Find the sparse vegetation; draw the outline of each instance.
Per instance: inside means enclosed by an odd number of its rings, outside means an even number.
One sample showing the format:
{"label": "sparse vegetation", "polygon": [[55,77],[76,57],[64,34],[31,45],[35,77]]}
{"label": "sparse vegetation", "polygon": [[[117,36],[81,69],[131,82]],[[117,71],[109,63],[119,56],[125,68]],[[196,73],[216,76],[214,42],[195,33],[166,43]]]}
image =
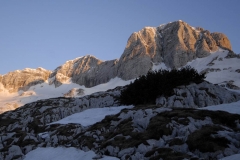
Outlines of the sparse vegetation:
{"label": "sparse vegetation", "polygon": [[200,83],[204,81],[205,76],[204,74],[200,74],[194,69],[189,66],[186,67],[179,70],[175,69],[171,70],[172,71],[166,70],[150,71],[146,74],[148,75],[143,75],[141,76],[132,83],[128,85],[126,89],[125,89],[121,92],[120,101],[123,104],[129,105],[132,104],[136,105],[141,104],[154,104],[157,97],[161,95],[168,96],[172,95],[173,91],[175,87],[183,85],[187,85],[191,83]]}

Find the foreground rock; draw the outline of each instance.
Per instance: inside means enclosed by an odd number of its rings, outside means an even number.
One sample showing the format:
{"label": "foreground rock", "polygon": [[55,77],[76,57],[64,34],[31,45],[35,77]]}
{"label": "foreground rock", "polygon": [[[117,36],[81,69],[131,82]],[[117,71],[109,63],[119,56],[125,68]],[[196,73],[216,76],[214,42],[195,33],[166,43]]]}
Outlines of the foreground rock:
{"label": "foreground rock", "polygon": [[217,159],[234,154],[239,153],[240,145],[239,123],[240,115],[229,114],[229,113],[218,111],[217,112],[211,111],[191,109],[174,109],[160,108],[157,106],[149,106],[141,105],[129,110],[124,110],[120,113],[114,116],[108,116],[102,121],[94,125],[81,134],[82,135],[78,141],[83,148],[93,149],[104,154],[115,156],[121,159],[131,159],[135,160],[140,159],[189,159],[194,158],[213,159]]}
{"label": "foreground rock", "polygon": [[233,92],[228,91],[228,90],[217,85],[214,85],[205,81],[205,82],[198,84],[191,84],[187,86],[181,86],[175,89],[174,88],[174,92],[173,96],[168,97],[160,96],[160,97],[156,99],[156,104],[165,107],[174,108],[172,107],[183,108],[199,108],[208,106],[234,102],[240,100],[240,94]]}
{"label": "foreground rock", "polygon": [[[93,150],[98,154],[102,154],[114,156],[123,159],[150,159],[169,158],[178,159],[199,157],[212,158],[219,158],[238,153],[240,148],[239,122],[240,116],[224,112],[218,112],[184,108],[176,109],[174,103],[172,106],[162,107],[159,105],[144,105],[136,106],[132,109],[124,109],[118,114],[110,116],[106,116],[105,119],[91,126],[84,127],[79,124],[55,124],[49,125],[49,123],[54,122],[73,114],[91,108],[99,108],[120,105],[118,101],[122,87],[119,87],[105,92],[100,92],[80,98],[63,98],[63,97],[41,100],[27,104],[13,111],[6,112],[0,115],[0,159],[23,159],[24,155],[37,147],[54,147],[61,146],[70,147],[75,147],[86,151]],[[200,95],[205,96],[210,96],[213,100],[205,98],[204,104],[212,103],[216,104],[233,102],[240,99],[239,95],[211,84],[205,82],[198,85],[193,84],[175,89],[178,98],[182,96],[186,98],[200,99]],[[184,106],[189,108],[198,106],[193,106],[189,103]],[[189,97],[187,91],[196,93]],[[223,100],[222,95],[227,95]],[[200,138],[205,137],[205,139]]]}
{"label": "foreground rock", "polygon": [[[100,92],[81,98],[54,98],[45,100],[41,100],[31,103],[25,105],[13,111],[6,112],[0,115],[0,159],[10,160],[16,158],[22,159],[25,156],[22,156],[37,147],[65,145],[67,146],[68,140],[73,139],[74,134],[79,134],[85,128],[80,125],[71,124],[64,126],[66,125],[53,125],[53,127],[49,128],[48,124],[59,120],[65,117],[75,113],[83,111],[90,108],[99,108],[111,106],[115,106],[119,105],[118,101],[116,100],[119,95],[122,88],[120,87],[115,89],[104,92]],[[42,139],[39,133],[43,133],[46,131],[52,132],[50,137],[45,135],[46,141]],[[12,153],[12,145],[17,146],[13,148],[19,150],[17,155]],[[50,142],[52,140],[55,142]],[[64,128],[67,127],[68,129]]]}

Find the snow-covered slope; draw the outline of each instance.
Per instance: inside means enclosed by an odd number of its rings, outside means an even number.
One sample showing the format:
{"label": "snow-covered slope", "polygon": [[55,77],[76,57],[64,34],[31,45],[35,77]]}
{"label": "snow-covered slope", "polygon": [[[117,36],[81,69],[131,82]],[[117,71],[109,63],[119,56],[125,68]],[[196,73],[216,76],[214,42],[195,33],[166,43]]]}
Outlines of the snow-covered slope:
{"label": "snow-covered slope", "polygon": [[[121,78],[115,77],[108,82],[103,84],[98,85],[94,87],[88,88],[85,87],[72,82],[70,79],[57,87],[53,84],[49,85],[50,80],[43,83],[32,86],[26,91],[21,90],[14,93],[10,93],[3,88],[0,94],[0,113],[11,110],[15,109],[27,103],[33,102],[37,100],[58,97],[79,97],[91,94],[95,92],[101,91],[105,91],[109,89],[112,89],[118,86],[123,86],[129,84],[132,80],[126,81],[122,80]],[[229,51],[220,48],[215,52],[208,56],[203,58],[198,58],[186,64],[195,68],[198,72],[202,73],[206,73],[206,80],[214,84],[218,84],[224,87],[231,89],[240,89],[240,58],[235,57],[230,59],[229,55]],[[152,70],[165,69],[170,69],[162,61],[161,63],[153,63]],[[81,90],[81,95],[76,91]]]}
{"label": "snow-covered slope", "polygon": [[198,58],[192,61],[187,63],[187,65],[189,65],[193,67],[199,72],[206,73],[206,80],[214,84],[223,84],[225,85],[230,83],[239,87],[240,87],[240,58],[232,58],[228,57],[229,52],[230,51],[219,48],[219,50],[206,57],[202,58]]}
{"label": "snow-covered slope", "polygon": [[[65,98],[63,97],[41,100],[27,104],[15,110],[0,114],[0,133],[0,152],[0,158],[8,160],[18,156],[21,160],[28,153],[38,147],[73,147],[85,151],[93,150],[97,155],[108,155],[123,159],[130,156],[132,160],[145,159],[149,159],[155,156],[163,158],[181,156],[182,159],[187,158],[202,157],[209,158],[210,156],[220,158],[239,153],[240,146],[239,139],[239,125],[240,115],[232,114],[224,112],[195,109],[191,108],[191,104],[180,109],[176,107],[174,102],[166,108],[159,105],[143,105],[132,107],[124,107],[119,106],[119,101],[120,91],[125,87],[119,87],[107,91],[95,93],[83,97],[75,98]],[[229,103],[239,101],[235,105],[239,104],[240,95],[236,93],[231,93],[227,90],[218,86],[205,82],[197,85],[200,91],[196,91],[196,85],[192,84],[186,87],[191,92],[195,92],[195,94],[191,94],[193,99],[197,98],[206,104],[214,104]],[[200,99],[201,95],[210,95],[210,97]],[[203,101],[210,101],[211,95],[214,103],[206,103]],[[46,151],[55,152],[52,150],[47,148]],[[181,96],[176,97],[181,101]],[[233,95],[224,97],[221,95]],[[208,137],[202,140],[202,136]],[[38,154],[38,150],[32,152]],[[210,147],[201,147],[206,145]],[[183,96],[182,92],[178,92]],[[221,92],[221,94],[214,93]]]}
{"label": "snow-covered slope", "polygon": [[117,107],[112,107],[98,108],[94,108],[85,110],[85,111],[73,114],[60,120],[49,124],[49,125],[54,124],[62,124],[77,123],[82,125],[83,126],[89,126],[94,124],[102,120],[108,115],[113,115],[118,113],[123,109],[127,108],[129,109],[134,107],[132,106],[115,106]]}
{"label": "snow-covered slope", "polygon": [[67,82],[56,88],[53,84],[49,85],[47,82],[30,87],[27,91],[20,91],[16,93],[8,93],[8,91],[2,92],[0,92],[0,113],[2,113],[6,111],[15,109],[22,105],[42,99],[47,99],[57,97],[64,97],[64,95],[68,93],[70,90],[75,89],[82,89],[84,93],[80,95],[74,94],[73,97],[80,97],[101,91],[105,91],[109,89],[112,89],[118,86],[124,86],[130,83],[131,81],[132,80],[126,81],[125,81],[121,79],[116,77],[116,78],[112,79],[108,82],[103,84],[101,84],[91,88],[86,88],[85,86],[81,86],[77,84],[70,81]]}
{"label": "snow-covered slope", "polygon": [[55,148],[51,147],[47,147],[49,148],[38,148],[28,153],[24,159],[25,160],[79,160],[91,160],[94,158],[98,159],[99,160],[119,160],[119,159],[115,157],[105,156],[101,158],[96,158],[98,157],[100,157],[93,152],[94,151],[89,151],[85,152],[81,150],[77,149],[73,147],[68,148],[60,147]]}

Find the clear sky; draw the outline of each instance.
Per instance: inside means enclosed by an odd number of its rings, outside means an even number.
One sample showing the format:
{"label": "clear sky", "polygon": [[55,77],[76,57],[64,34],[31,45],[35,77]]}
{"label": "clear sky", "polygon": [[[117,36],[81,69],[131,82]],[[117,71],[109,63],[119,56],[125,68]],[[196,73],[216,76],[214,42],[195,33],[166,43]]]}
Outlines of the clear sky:
{"label": "clear sky", "polygon": [[128,39],[132,32],[141,30],[144,26],[151,26],[155,27],[162,24],[178,20],[182,20],[195,27],[200,26],[212,32],[221,32],[227,35],[231,42],[234,53],[240,53],[240,0],[142,0],[68,0],[0,0],[0,74],[5,74],[8,72],[19,69],[42,67],[46,69],[52,70],[69,60],[89,54],[93,55],[102,60],[109,60],[119,58],[123,52]]}

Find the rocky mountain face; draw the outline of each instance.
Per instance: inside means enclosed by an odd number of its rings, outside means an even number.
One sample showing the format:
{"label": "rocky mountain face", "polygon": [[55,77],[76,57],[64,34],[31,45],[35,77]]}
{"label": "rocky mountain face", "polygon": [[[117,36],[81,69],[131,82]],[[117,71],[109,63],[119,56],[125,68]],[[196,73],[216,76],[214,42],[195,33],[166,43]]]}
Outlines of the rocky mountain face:
{"label": "rocky mountain face", "polygon": [[26,90],[31,86],[46,81],[49,77],[49,85],[54,84],[57,88],[63,83],[69,80],[80,85],[84,85],[87,87],[91,87],[108,82],[111,78],[118,77],[127,80],[133,79],[145,74],[152,69],[153,64],[164,63],[167,67],[174,68],[178,68],[183,66],[194,59],[208,56],[220,47],[225,49],[231,51],[231,45],[226,35],[217,32],[211,33],[209,31],[199,27],[194,28],[182,21],[177,21],[156,27],[144,27],[141,31],[133,33],[128,40],[124,51],[119,60],[102,61],[94,57],[89,55],[69,61],[57,68],[52,72],[41,69],[32,70],[14,71],[0,77],[0,81],[7,90],[11,93],[20,90]]}
{"label": "rocky mountain face", "polygon": [[23,70],[17,70],[9,73],[2,76],[0,76],[0,85],[2,82],[2,86],[6,89],[11,93],[16,92],[20,90],[26,91],[27,90],[32,86],[36,85],[37,84],[42,83],[48,79],[51,72],[42,68],[32,69],[27,68]]}
{"label": "rocky mountain face", "polygon": [[116,77],[117,70],[116,65],[118,61],[119,60],[102,61],[90,55],[85,56],[71,61],[67,61],[66,63],[54,70],[50,77],[55,85],[57,87],[63,83],[71,78],[72,81],[80,85],[84,85],[87,87],[91,87],[96,85],[99,84],[108,82],[110,79]]}
{"label": "rocky mountain face", "polygon": [[[198,85],[194,84],[177,88],[173,91],[178,93],[175,97],[171,97],[166,106],[160,104],[158,98],[156,101],[158,105],[140,105],[130,109],[124,109],[118,114],[105,117],[102,121],[90,126],[83,126],[80,124],[50,124],[70,115],[91,108],[100,108],[120,105],[118,99],[120,95],[120,91],[125,88],[120,87],[104,92],[100,92],[80,98],[64,98],[62,97],[36,101],[25,105],[13,111],[6,112],[0,115],[0,159],[10,160],[11,159],[23,159],[25,154],[38,147],[54,147],[61,146],[78,148],[85,151],[92,150],[101,155],[109,155],[123,159],[131,159],[135,160],[142,159],[157,159],[171,157],[174,159],[195,158],[206,158],[204,159],[219,158],[238,153],[240,148],[239,122],[240,116],[224,112],[218,112],[194,109],[192,108],[201,107],[210,104],[218,104],[234,102],[240,100],[240,95],[209,83],[205,82]],[[193,100],[193,103],[185,103],[184,98]],[[184,108],[178,109],[180,102],[185,105]],[[194,106],[195,103],[202,103],[204,105]],[[211,96],[213,100],[206,98]],[[199,101],[195,102],[195,99],[200,99]]]}
{"label": "rocky mountain face", "polygon": [[[129,80],[145,74],[152,68],[153,64],[165,63],[167,67],[174,68],[178,68],[188,64],[186,63],[197,58],[205,57],[211,54],[211,52],[217,51],[219,47],[226,49],[231,50],[231,44],[227,37],[221,33],[211,33],[208,31],[201,28],[194,28],[182,21],[178,21],[155,27],[144,27],[141,31],[133,33],[128,40],[127,44],[123,53],[119,60],[115,60],[103,62],[92,56],[87,56],[73,62],[68,62],[59,68],[62,68],[53,73],[62,73],[60,74],[72,78],[73,82],[90,87],[107,82],[108,80],[117,76],[125,80]],[[57,83],[59,78],[56,77]],[[65,72],[66,68],[69,72]]]}
{"label": "rocky mountain face", "polygon": [[[220,47],[231,50],[230,42],[224,34],[220,33],[211,33],[208,31],[201,28],[194,28],[184,22],[180,21],[169,23],[155,28],[153,27],[146,27],[140,31],[132,34],[129,39],[126,47],[123,54],[119,60],[118,72],[118,76],[126,80],[134,78],[137,76],[145,74],[151,69],[153,63],[159,63],[164,62],[167,67],[174,68],[178,68],[183,66],[187,64],[187,62],[191,61],[197,58],[205,57],[209,55]],[[125,73],[131,69],[131,73]]]}

